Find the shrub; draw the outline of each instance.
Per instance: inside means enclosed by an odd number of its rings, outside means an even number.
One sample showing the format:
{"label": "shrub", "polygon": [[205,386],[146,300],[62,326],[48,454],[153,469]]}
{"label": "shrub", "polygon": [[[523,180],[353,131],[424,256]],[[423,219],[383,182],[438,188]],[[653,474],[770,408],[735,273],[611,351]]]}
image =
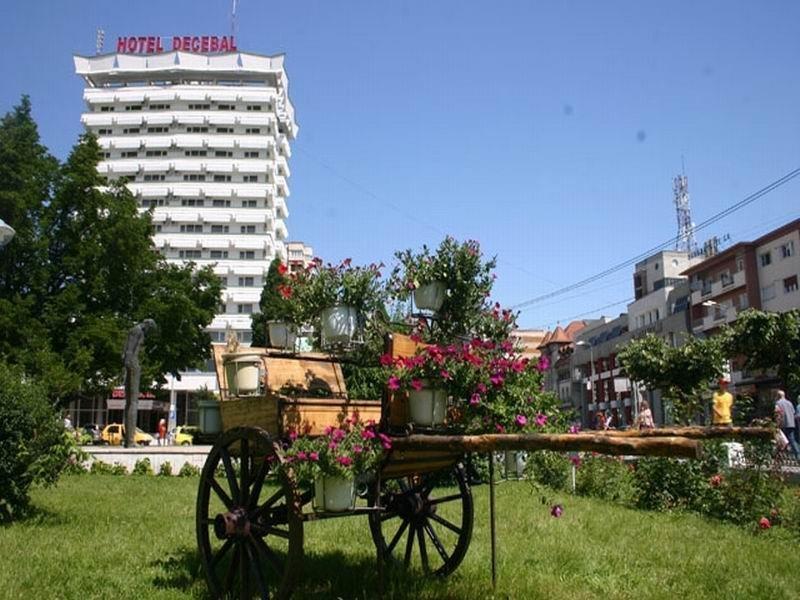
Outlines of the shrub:
{"label": "shrub", "polygon": [[200,469],[189,463],[185,462],[179,471],[178,474],[179,477],[192,477],[200,475]]}
{"label": "shrub", "polygon": [[95,459],[91,464],[89,471],[92,474],[102,474],[107,475],[113,473],[113,466],[100,460]]}
{"label": "shrub", "polygon": [[63,424],[47,400],[43,387],[37,382],[26,378],[18,371],[0,363],[0,522],[6,522],[21,517],[29,505],[29,491],[33,484],[49,485],[54,483],[65,466],[72,446],[64,434]]}
{"label": "shrub", "polygon": [[127,475],[128,473],[127,468],[122,464],[115,461],[111,468],[110,474],[115,475]]}
{"label": "shrub", "polygon": [[564,454],[551,451],[538,451],[530,453],[526,469],[526,474],[538,483],[556,489],[562,489],[566,488],[571,472],[571,464],[568,458]]}
{"label": "shrub", "polygon": [[633,476],[631,466],[625,463],[621,458],[598,455],[599,456],[590,455],[583,459],[576,473],[576,494],[590,496],[626,504],[633,499],[634,493]]}
{"label": "shrub", "polygon": [[688,509],[694,507],[705,491],[707,482],[697,461],[656,457],[647,457],[639,459],[634,472],[634,500],[637,507],[652,510]]}
{"label": "shrub", "polygon": [[158,476],[172,476],[173,472],[172,466],[169,461],[164,461],[159,468]]}
{"label": "shrub", "polygon": [[146,457],[145,458],[139,459],[135,462],[132,472],[133,475],[153,475],[154,473],[151,463],[150,459]]}

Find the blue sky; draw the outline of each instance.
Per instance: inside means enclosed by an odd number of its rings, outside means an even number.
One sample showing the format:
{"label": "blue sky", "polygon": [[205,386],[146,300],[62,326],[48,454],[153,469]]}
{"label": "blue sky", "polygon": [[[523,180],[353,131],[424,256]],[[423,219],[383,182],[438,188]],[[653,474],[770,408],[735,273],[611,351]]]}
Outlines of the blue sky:
{"label": "blue sky", "polygon": [[[495,297],[505,305],[513,305],[594,274],[676,235],[671,185],[684,157],[695,219],[698,223],[800,165],[800,80],[798,76],[800,2],[585,2],[325,1],[262,2],[239,1],[239,49],[266,54],[284,53],[300,130],[291,164],[289,237],[310,243],[326,261],[352,257],[356,262],[389,261],[395,249],[437,243],[445,233],[480,240],[486,252],[499,257]],[[58,157],[65,157],[80,131],[82,81],[73,72],[72,53],[93,54],[96,27],[105,28],[108,50],[119,35],[227,34],[230,29],[230,1],[175,0],[28,2],[5,3],[0,21],[4,50],[0,57],[0,109],[7,110],[24,92],[31,95],[44,142]],[[617,315],[625,304],[595,310],[632,297],[631,272],[626,269],[590,286],[524,310],[520,322],[526,326],[551,325],[575,316]],[[751,238],[800,215],[800,177],[702,234],[730,234],[732,241]]]}

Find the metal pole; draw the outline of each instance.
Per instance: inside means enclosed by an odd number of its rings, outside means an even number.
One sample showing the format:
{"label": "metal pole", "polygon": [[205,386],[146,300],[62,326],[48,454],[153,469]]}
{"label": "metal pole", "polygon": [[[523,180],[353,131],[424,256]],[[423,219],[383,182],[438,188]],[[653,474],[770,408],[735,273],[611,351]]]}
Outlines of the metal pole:
{"label": "metal pole", "polygon": [[494,457],[493,453],[489,453],[489,466],[490,518],[491,546],[491,556],[492,586],[496,590],[496,533],[495,510],[495,488],[494,465]]}

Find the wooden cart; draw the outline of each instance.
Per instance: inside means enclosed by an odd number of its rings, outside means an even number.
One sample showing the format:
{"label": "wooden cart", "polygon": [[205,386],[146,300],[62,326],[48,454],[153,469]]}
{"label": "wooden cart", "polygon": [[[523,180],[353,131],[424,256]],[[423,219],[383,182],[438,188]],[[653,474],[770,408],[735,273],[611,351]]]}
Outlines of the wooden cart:
{"label": "wooden cart", "polygon": [[[408,432],[405,427],[408,420],[405,397],[386,393],[380,401],[349,400],[339,364],[322,354],[289,355],[251,347],[248,352],[259,352],[268,376],[263,394],[247,396],[231,396],[224,368],[223,348],[215,348],[215,361],[221,396],[221,414],[224,431],[211,450],[201,474],[196,509],[196,530],[202,565],[211,594],[214,598],[288,597],[302,570],[304,524],[311,521],[347,516],[366,515],[377,552],[379,571],[386,561],[396,561],[429,574],[446,577],[463,561],[471,540],[474,512],[472,495],[464,464],[465,453],[525,449],[591,450],[615,454],[651,454],[692,457],[699,453],[697,438],[717,434],[706,429],[661,430],[648,436],[570,435],[509,435],[449,436]],[[274,469],[279,460],[278,449],[291,431],[314,435],[357,415],[363,420],[374,419],[393,439],[393,446],[376,475],[362,489],[363,500],[352,510],[342,513],[315,512],[311,507],[313,492],[298,486],[294,480],[274,477]],[[404,335],[387,339],[387,351],[396,357],[413,355],[418,346]],[[768,430],[728,430],[718,435],[769,435]]]}

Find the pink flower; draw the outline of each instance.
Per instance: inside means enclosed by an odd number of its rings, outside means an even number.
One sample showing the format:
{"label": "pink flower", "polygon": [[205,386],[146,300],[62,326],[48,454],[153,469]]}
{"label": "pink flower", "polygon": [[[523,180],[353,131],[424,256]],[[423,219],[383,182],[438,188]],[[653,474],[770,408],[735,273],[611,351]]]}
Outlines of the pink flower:
{"label": "pink flower", "polygon": [[364,448],[360,445],[356,444],[353,447],[353,451],[355,454],[359,454],[362,453],[363,449]]}
{"label": "pink flower", "polygon": [[495,427],[499,434],[500,433],[505,433],[505,427],[501,424],[496,424]]}
{"label": "pink flower", "polygon": [[391,355],[389,354],[383,354],[380,358],[380,364],[383,366],[391,366],[393,363],[393,359]]}
{"label": "pink flower", "polygon": [[352,465],[353,461],[350,457],[344,456],[340,456],[336,458],[336,460],[341,466],[348,467]]}
{"label": "pink flower", "polygon": [[722,482],[722,476],[718,474],[714,474],[709,480],[709,484],[710,486],[715,488],[719,487]]}
{"label": "pink flower", "polygon": [[366,440],[373,439],[377,436],[376,435],[375,432],[371,429],[364,429],[361,433],[362,438]]}
{"label": "pink flower", "polygon": [[411,387],[415,390],[419,391],[423,388],[423,384],[421,380],[416,379],[412,379],[410,383]]}
{"label": "pink flower", "polygon": [[391,439],[390,437],[382,433],[378,434],[378,435],[381,442],[382,446],[385,450],[389,450],[392,446]]}
{"label": "pink flower", "polygon": [[575,434],[579,433],[581,429],[580,425],[574,424],[570,426],[569,431],[570,434]]}
{"label": "pink flower", "polygon": [[540,372],[548,370],[550,367],[550,361],[546,355],[540,355],[537,365],[537,368]]}
{"label": "pink flower", "polygon": [[295,441],[297,439],[298,435],[298,434],[295,430],[291,430],[289,433],[289,437],[291,441]]}
{"label": "pink flower", "polygon": [[771,522],[766,517],[762,517],[759,521],[759,528],[762,529],[767,529],[771,528]]}
{"label": "pink flower", "polygon": [[392,376],[388,379],[388,383],[387,383],[389,390],[398,390],[400,387],[400,380],[397,376]]}
{"label": "pink flower", "polygon": [[338,447],[338,443],[334,442],[336,441],[332,441],[328,444],[328,448],[332,450],[334,450]]}
{"label": "pink flower", "polygon": [[299,451],[296,456],[298,460],[306,460],[307,456],[305,452],[301,451]]}
{"label": "pink flower", "polygon": [[562,515],[564,510],[562,505],[558,504],[552,506],[550,513],[552,517],[558,518]]}
{"label": "pink flower", "polygon": [[520,427],[524,427],[527,423],[527,419],[526,415],[518,414],[515,419],[515,423]]}
{"label": "pink flower", "polygon": [[338,443],[342,441],[345,437],[346,436],[346,432],[342,429],[337,428],[336,430],[335,428],[331,434],[331,437],[333,441]]}
{"label": "pink flower", "polygon": [[498,387],[502,386],[504,382],[504,378],[502,374],[498,373],[494,373],[490,378],[490,382],[491,382],[493,386]]}
{"label": "pink flower", "polygon": [[471,397],[469,402],[471,406],[476,406],[480,404],[481,398],[480,394],[476,393],[473,393]]}
{"label": "pink flower", "polygon": [[582,463],[580,456],[576,455],[574,455],[570,457],[570,458],[571,463],[577,468],[581,467],[581,461]]}
{"label": "pink flower", "polygon": [[535,422],[538,427],[542,427],[546,425],[548,418],[545,414],[542,413],[538,413],[535,418]]}
{"label": "pink flower", "polygon": [[310,452],[308,455],[309,460],[313,461],[315,462],[319,460],[319,456],[317,452]]}
{"label": "pink flower", "polygon": [[447,380],[451,379],[451,377],[450,373],[446,370],[444,370],[444,369],[440,371],[440,376],[443,378],[441,379]]}
{"label": "pink flower", "polygon": [[477,391],[482,394],[486,393],[488,389],[486,385],[483,383],[478,383],[477,386]]}

